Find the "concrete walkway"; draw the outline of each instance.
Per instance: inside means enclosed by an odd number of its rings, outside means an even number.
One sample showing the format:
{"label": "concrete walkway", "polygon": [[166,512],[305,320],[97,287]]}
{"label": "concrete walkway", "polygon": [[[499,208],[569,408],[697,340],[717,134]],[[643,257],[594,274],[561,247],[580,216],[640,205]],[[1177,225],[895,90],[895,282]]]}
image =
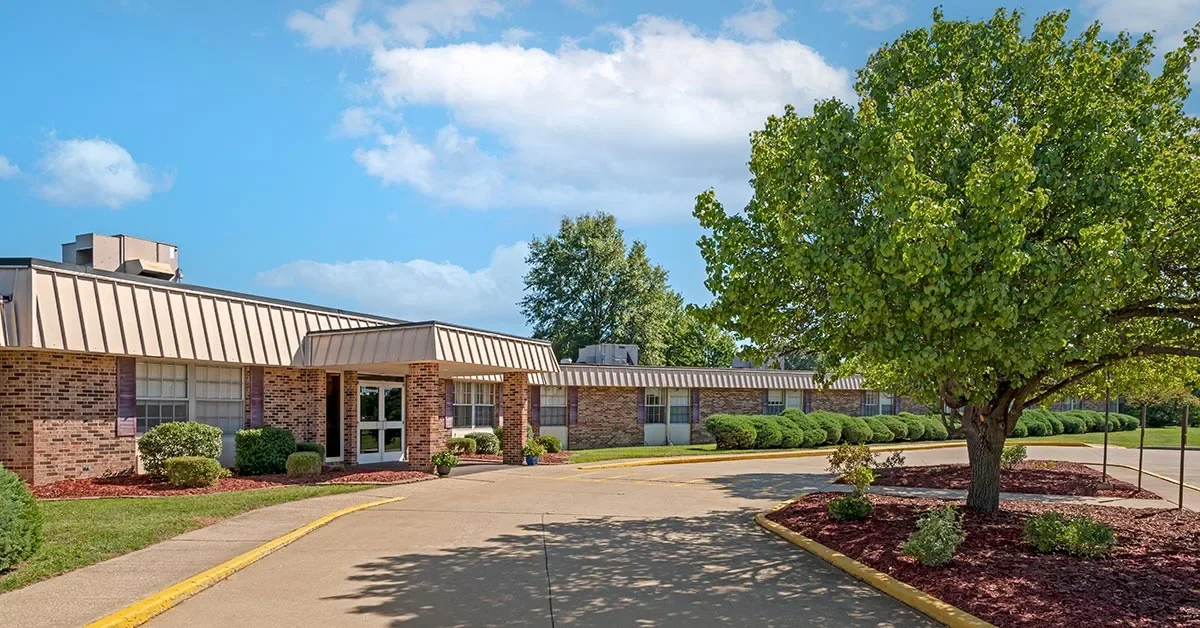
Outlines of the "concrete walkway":
{"label": "concrete walkway", "polygon": [[[831,489],[823,458],[794,458],[583,471],[574,466],[525,468],[477,467],[448,479],[307,500],[254,511],[131,554],[0,596],[0,626],[79,626],[335,510],[357,503],[404,494],[406,500],[343,517],[177,607],[152,623],[166,626],[329,625],[507,626],[512,625],[794,625],[799,622],[842,626],[928,626],[925,618],[755,527],[752,514],[806,492]],[[909,465],[966,462],[965,448],[908,452]],[[1090,448],[1030,448],[1030,458],[1090,461],[1101,452]],[[1144,487],[1174,499],[1175,486],[1148,477]],[[1097,500],[1108,505],[1171,506],[1166,502],[1136,503]],[[1134,471],[1112,469],[1116,478],[1131,481]],[[924,491],[876,487],[877,492]],[[1200,506],[1200,493],[1187,497]]]}

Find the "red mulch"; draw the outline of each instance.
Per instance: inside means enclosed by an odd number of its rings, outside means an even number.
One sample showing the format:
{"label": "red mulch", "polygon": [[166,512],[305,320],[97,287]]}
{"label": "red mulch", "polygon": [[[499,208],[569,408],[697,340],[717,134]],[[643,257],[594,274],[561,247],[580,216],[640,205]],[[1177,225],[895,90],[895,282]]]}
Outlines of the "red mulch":
{"label": "red mulch", "polygon": [[[909,498],[873,495],[874,514],[865,521],[836,523],[827,517],[827,502],[841,494],[814,493],[770,515],[770,519],[1001,627],[1200,626],[1200,514],[1172,509],[1131,509],[1115,507],[1003,501],[1000,512],[992,516],[967,512],[964,527],[967,535],[952,563],[944,567],[926,567],[900,554],[901,545],[915,528],[917,516],[926,509],[945,504],[963,506],[961,501]],[[1110,557],[1092,560],[1056,554],[1036,554],[1023,543],[1023,525],[1030,516],[1050,511],[1089,516],[1112,525],[1119,541]]]}
{"label": "red mulch", "polygon": [[183,489],[173,487],[168,482],[145,475],[132,475],[103,478],[66,480],[30,488],[35,496],[41,499],[69,499],[107,497],[133,497],[191,495],[324,483],[402,483],[432,479],[437,476],[415,471],[401,471],[393,469],[370,469],[366,467],[351,467],[344,469],[326,468],[320,475],[304,477],[289,477],[285,474],[278,474],[254,476],[235,476],[222,479],[210,487]]}
{"label": "red mulch", "polygon": [[[539,458],[539,465],[553,465],[568,464],[571,453],[565,451],[557,453],[547,453]],[[461,456],[460,459],[465,461],[503,463],[502,455],[498,454],[476,454],[471,456]]]}
{"label": "red mulch", "polygon": [[[1108,481],[1113,487],[1108,489],[1097,489],[1096,484],[1102,480],[1102,472],[1078,463],[1055,461],[1024,461],[1015,468],[1003,470],[1001,474],[1001,492],[1036,494],[1151,499],[1162,499],[1159,495],[1144,489],[1140,490],[1134,485],[1109,477]],[[880,471],[874,484],[882,486],[892,486],[966,490],[970,482],[970,471],[968,465],[962,464],[902,467]]]}

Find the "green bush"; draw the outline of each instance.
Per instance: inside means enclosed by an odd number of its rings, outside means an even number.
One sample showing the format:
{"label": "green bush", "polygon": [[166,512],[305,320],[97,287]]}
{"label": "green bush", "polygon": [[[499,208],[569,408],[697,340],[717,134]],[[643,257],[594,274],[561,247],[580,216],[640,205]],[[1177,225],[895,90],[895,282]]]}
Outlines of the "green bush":
{"label": "green bush", "polygon": [[1081,418],[1068,413],[1058,413],[1058,418],[1064,426],[1064,433],[1069,434],[1080,434],[1087,432],[1087,422]]}
{"label": "green bush", "polygon": [[1048,420],[1037,411],[1027,411],[1020,416],[1019,422],[1025,424],[1028,436],[1035,437],[1052,435],[1053,428]]}
{"label": "green bush", "polygon": [[236,435],[236,468],[241,475],[254,475],[280,473],[286,472],[288,456],[296,451],[295,438],[289,430],[270,426],[259,428],[239,430]]}
{"label": "green bush", "polygon": [[499,454],[500,450],[500,440],[495,434],[488,432],[474,432],[466,435],[466,437],[476,442],[476,454],[491,455]]}
{"label": "green bush", "polygon": [[883,415],[875,417],[880,421],[894,434],[894,441],[900,441],[911,440],[909,433],[908,424],[898,416],[892,415]]}
{"label": "green bush", "polygon": [[451,438],[446,441],[446,448],[457,455],[464,456],[471,456],[476,454],[477,450],[477,442],[470,438],[462,437],[460,438]]}
{"label": "green bush", "polygon": [[[1146,407],[1147,427],[1167,427],[1180,425],[1183,414],[1183,404],[1171,403],[1161,403],[1159,404],[1151,404]],[[1128,414],[1138,417],[1140,427],[1141,405],[1129,405],[1125,408]],[[1200,412],[1193,410],[1191,414],[1192,425],[1196,425],[1196,421],[1200,418]]]}
{"label": "green bush", "polygon": [[298,451],[287,456],[285,463],[287,475],[291,477],[310,476],[319,475],[322,470],[322,460],[315,452],[307,451],[302,452]]}
{"label": "green bush", "polygon": [[562,451],[562,444],[560,439],[551,435],[543,435],[536,438],[535,440],[545,448],[548,453],[558,453]]}
{"label": "green bush", "polygon": [[814,447],[825,443],[828,436],[826,429],[817,420],[798,412],[788,417],[797,427],[803,434],[804,438],[801,447]]}
{"label": "green bush", "polygon": [[1028,435],[1027,424],[1018,419],[1018,420],[1008,435],[1011,438],[1023,438]]}
{"label": "green bush", "polygon": [[809,419],[813,421],[826,432],[826,438],[820,444],[833,445],[838,443],[842,440],[843,418],[848,418],[843,415],[827,411],[814,411],[806,415]]}
{"label": "green bush", "polygon": [[1114,417],[1118,418],[1121,424],[1121,430],[1126,431],[1137,430],[1140,426],[1140,418],[1125,414],[1115,414]]}
{"label": "green bush", "polygon": [[779,427],[781,434],[781,438],[780,447],[786,449],[804,448],[805,436],[803,431],[791,424],[780,424]]}
{"label": "green bush", "polygon": [[300,442],[296,442],[296,451],[299,452],[307,451],[317,453],[320,459],[324,460],[326,457],[326,450],[324,445],[318,443]]}
{"label": "green bush", "polygon": [[1025,540],[1039,553],[1061,552],[1074,556],[1093,558],[1108,555],[1116,544],[1115,535],[1111,527],[1104,523],[1087,517],[1077,517],[1069,518],[1058,512],[1050,512],[1030,518],[1025,525],[1024,534]]}
{"label": "green bush", "polygon": [[718,449],[750,449],[754,447],[756,436],[754,426],[742,415],[714,414],[709,417],[705,423],[706,430],[711,434],[716,442]]}
{"label": "green bush", "polygon": [[545,447],[535,440],[529,440],[522,450],[522,455],[528,457],[539,457],[544,455],[547,453]]}
{"label": "green bush", "polygon": [[35,498],[25,483],[14,473],[0,466],[0,573],[14,567],[27,559],[40,548],[43,540],[42,528],[43,524],[42,515]]}
{"label": "green bush", "polygon": [[925,418],[920,416],[908,414],[908,415],[903,414],[897,417],[907,425],[907,438],[911,441],[919,441],[928,439],[926,435],[927,430],[926,426],[927,422]]}
{"label": "green bush", "polygon": [[914,558],[924,566],[941,566],[950,563],[958,547],[965,538],[962,522],[962,516],[951,505],[929,510],[919,517],[916,531],[907,539],[902,548],[903,554]]}
{"label": "green bush", "polygon": [[1000,463],[1002,467],[1006,469],[1012,469],[1025,460],[1027,456],[1027,448],[1023,445],[1009,445],[1002,448]]}
{"label": "green bush", "polygon": [[1062,435],[1065,431],[1065,426],[1061,419],[1054,414],[1047,412],[1045,415],[1046,420],[1048,420],[1051,426],[1051,435]]}
{"label": "green bush", "polygon": [[752,415],[747,418],[756,433],[754,448],[759,449],[775,448],[779,447],[782,441],[782,431],[773,417],[762,415]]}
{"label": "green bush", "polygon": [[212,486],[220,479],[229,475],[229,471],[221,466],[217,460],[212,458],[193,456],[181,456],[167,459],[165,463],[165,473],[170,485],[180,488],[195,488]]}
{"label": "green bush", "polygon": [[949,431],[939,418],[935,416],[927,416],[924,421],[925,427],[924,440],[931,441],[943,441],[949,439]]}
{"label": "green bush", "polygon": [[866,519],[873,511],[873,505],[865,493],[855,493],[850,495],[832,499],[828,505],[828,514],[834,521],[852,521]]}
{"label": "green bush", "polygon": [[841,477],[846,483],[854,485],[856,492],[862,493],[867,491],[876,478],[873,469],[876,465],[875,456],[865,444],[842,444],[828,458],[828,471]]}
{"label": "green bush", "polygon": [[872,441],[873,433],[871,428],[865,420],[859,417],[847,417],[842,420],[842,438],[843,442],[853,444],[868,443]]}
{"label": "green bush", "polygon": [[1074,415],[1081,418],[1086,421],[1088,428],[1088,432],[1103,432],[1105,423],[1103,413],[1089,410],[1075,410],[1069,412]]}
{"label": "green bush", "polygon": [[[501,444],[503,441],[503,425],[498,425],[493,427],[492,432]],[[533,427],[531,423],[527,423],[527,436],[526,441],[529,442],[533,441],[536,437]]]}
{"label": "green bush", "polygon": [[168,458],[187,456],[203,457],[217,459],[222,452],[221,429],[210,425],[191,421],[174,421],[160,424],[150,429],[136,441],[144,468],[148,474],[161,478],[165,472],[165,463]]}
{"label": "green bush", "polygon": [[877,417],[869,417],[865,419],[872,432],[872,437],[871,442],[880,443],[892,442],[895,438],[894,433],[890,430],[884,422]]}

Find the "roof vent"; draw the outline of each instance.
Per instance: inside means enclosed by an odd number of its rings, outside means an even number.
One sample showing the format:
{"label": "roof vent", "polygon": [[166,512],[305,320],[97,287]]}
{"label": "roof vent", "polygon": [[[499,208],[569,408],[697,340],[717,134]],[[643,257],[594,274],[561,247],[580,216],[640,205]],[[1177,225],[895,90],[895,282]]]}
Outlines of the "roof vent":
{"label": "roof vent", "polygon": [[117,272],[169,280],[177,280],[182,276],[178,262],[178,246],[121,234],[110,236],[94,233],[76,235],[75,241],[62,244],[62,262],[110,272]]}
{"label": "roof vent", "polygon": [[569,357],[564,357],[559,360],[559,363],[562,364],[568,365],[573,363],[573,360]]}
{"label": "roof vent", "polygon": [[634,344],[620,344],[605,343],[585,346],[579,350],[577,363],[582,364],[608,365],[634,366],[638,364],[639,346]]}

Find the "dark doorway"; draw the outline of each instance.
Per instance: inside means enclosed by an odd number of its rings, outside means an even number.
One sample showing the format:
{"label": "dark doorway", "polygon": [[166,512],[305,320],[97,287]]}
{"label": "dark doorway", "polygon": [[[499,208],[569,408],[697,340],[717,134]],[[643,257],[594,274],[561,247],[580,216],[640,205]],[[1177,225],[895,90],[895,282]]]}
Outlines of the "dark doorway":
{"label": "dark doorway", "polygon": [[339,459],[343,458],[342,400],[343,395],[341,375],[336,373],[327,373],[326,386],[326,440],[325,444],[327,457]]}

